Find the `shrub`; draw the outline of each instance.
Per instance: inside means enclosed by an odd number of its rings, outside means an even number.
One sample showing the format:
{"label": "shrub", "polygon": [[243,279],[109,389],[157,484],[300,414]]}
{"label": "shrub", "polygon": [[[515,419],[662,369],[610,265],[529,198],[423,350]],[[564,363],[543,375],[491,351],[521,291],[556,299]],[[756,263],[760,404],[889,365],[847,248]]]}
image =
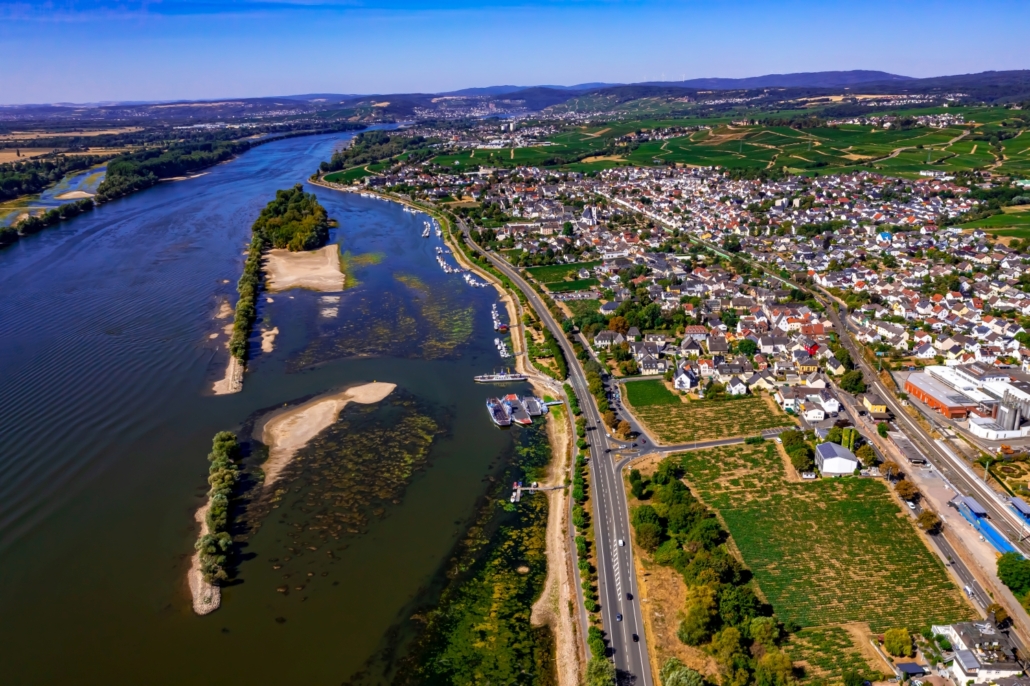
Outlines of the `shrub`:
{"label": "shrub", "polygon": [[999,558],[997,564],[997,571],[999,579],[1018,596],[1022,596],[1030,590],[1030,560],[1025,559],[1022,555],[1016,552],[1008,552]]}

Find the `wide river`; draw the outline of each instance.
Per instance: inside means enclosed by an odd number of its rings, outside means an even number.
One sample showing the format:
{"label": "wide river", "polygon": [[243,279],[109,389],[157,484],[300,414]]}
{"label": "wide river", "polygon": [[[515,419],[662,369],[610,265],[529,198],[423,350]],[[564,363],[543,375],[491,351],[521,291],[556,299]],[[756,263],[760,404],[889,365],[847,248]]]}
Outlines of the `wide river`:
{"label": "wide river", "polygon": [[[434,251],[441,239],[420,237],[425,219],[394,204],[309,186],[340,225],[332,237],[359,260],[353,276],[361,283],[341,294],[340,302],[306,290],[276,294],[259,308],[259,328],[279,328],[274,352],[263,354],[257,341],[242,393],[213,397],[209,388],[225,367],[224,324],[215,316],[222,301],[233,303],[251,223],[276,190],[303,181],[349,134],[287,139],[260,146],[196,179],[165,184],[115,202],[0,251],[0,637],[0,684],[340,684],[385,646],[405,638],[390,630],[426,599],[500,461],[512,451],[512,436],[491,426],[483,403],[488,390],[474,385],[472,377],[502,364],[494,348],[490,311],[498,296],[492,288],[472,288],[439,268]],[[346,510],[348,494],[320,489],[319,459],[313,457],[284,483],[299,499],[264,517],[248,540],[235,584],[224,590],[222,608],[205,618],[192,614],[185,577],[197,532],[193,513],[204,500],[210,438],[219,430],[242,431],[266,410],[371,379],[398,384],[393,406],[376,411],[354,405],[353,427],[368,426],[396,464],[405,437],[388,437],[392,416],[430,416],[437,427],[425,468],[367,513],[366,521],[320,548],[318,529],[310,506],[325,497]],[[372,484],[393,486],[365,451],[364,459]],[[365,435],[356,428],[349,450],[360,452]],[[332,470],[348,468],[327,456]]]}

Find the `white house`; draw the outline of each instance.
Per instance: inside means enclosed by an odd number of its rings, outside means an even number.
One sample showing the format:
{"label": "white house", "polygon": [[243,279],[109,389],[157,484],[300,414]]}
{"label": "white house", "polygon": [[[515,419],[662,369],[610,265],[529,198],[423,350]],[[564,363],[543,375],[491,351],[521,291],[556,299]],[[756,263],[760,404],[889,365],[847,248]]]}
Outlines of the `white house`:
{"label": "white house", "polygon": [[747,386],[739,377],[733,377],[725,386],[726,392],[730,395],[737,396],[744,395],[749,391]]}
{"label": "white house", "polygon": [[688,391],[697,387],[699,382],[699,377],[691,369],[683,367],[678,371],[673,380],[674,386],[677,390]]}
{"label": "white house", "polygon": [[826,417],[825,411],[821,408],[816,406],[810,408],[805,410],[803,414],[806,421],[813,422],[823,421]]}
{"label": "white house", "polygon": [[932,626],[932,632],[936,635],[945,635],[956,653],[951,665],[950,670],[955,681],[960,684],[978,684],[993,683],[1000,679],[1020,676],[1023,672],[1016,659],[1013,647],[1007,636],[1000,633],[990,621],[970,622],[944,626]]}
{"label": "white house", "polygon": [[816,446],[815,462],[823,476],[839,476],[853,474],[860,464],[857,459],[851,451],[835,443],[827,442]]}

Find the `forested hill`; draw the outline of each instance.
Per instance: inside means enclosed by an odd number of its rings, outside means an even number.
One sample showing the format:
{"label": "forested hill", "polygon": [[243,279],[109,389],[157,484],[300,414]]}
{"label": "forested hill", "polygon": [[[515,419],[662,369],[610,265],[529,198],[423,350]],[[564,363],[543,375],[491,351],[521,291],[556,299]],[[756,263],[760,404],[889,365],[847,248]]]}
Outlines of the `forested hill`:
{"label": "forested hill", "polygon": [[277,191],[275,199],[264,208],[253,226],[253,231],[261,235],[273,248],[286,248],[292,251],[310,250],[320,247],[327,242],[329,234],[329,222],[327,213],[314,194],[304,192],[301,185],[297,184],[293,188]]}
{"label": "forested hill", "polygon": [[136,191],[153,186],[162,178],[181,176],[214,165],[249,149],[251,144],[245,141],[225,141],[176,144],[166,149],[158,148],[125,155],[110,162],[104,182],[98,187],[96,199],[100,202],[124,196]]}

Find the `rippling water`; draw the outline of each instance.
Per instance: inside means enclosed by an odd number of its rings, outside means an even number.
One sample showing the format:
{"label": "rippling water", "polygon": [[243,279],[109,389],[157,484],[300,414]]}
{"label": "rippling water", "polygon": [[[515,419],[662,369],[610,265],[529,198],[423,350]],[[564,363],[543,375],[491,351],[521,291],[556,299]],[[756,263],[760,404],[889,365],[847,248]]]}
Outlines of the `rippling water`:
{"label": "rippling water", "polygon": [[[266,144],[193,180],[166,184],[114,203],[0,250],[0,528],[0,684],[341,683],[372,654],[442,566],[500,457],[511,450],[510,436],[491,427],[471,376],[498,365],[490,323],[491,289],[473,289],[439,269],[432,251],[439,239],[420,239],[423,218],[387,203],[312,187],[340,226],[333,238],[354,254],[383,253],[382,262],[359,269],[360,285],[343,293],[336,316],[324,316],[320,295],[302,291],[274,295],[258,318],[281,331],[272,354],[255,353],[242,394],[213,397],[208,389],[225,368],[224,337],[211,338],[226,322],[214,319],[220,300],[234,300],[251,222],[276,190],[303,180],[347,134],[284,140]],[[206,454],[215,431],[239,428],[262,411],[352,383],[372,379],[395,382],[443,423],[424,470],[415,477],[400,500],[372,518],[366,533],[351,538],[305,594],[276,594],[280,579],[266,559],[282,550],[287,530],[272,516],[248,542],[237,585],[225,590],[222,609],[204,619],[192,615],[184,577],[196,532],[191,516],[206,492]]]}

